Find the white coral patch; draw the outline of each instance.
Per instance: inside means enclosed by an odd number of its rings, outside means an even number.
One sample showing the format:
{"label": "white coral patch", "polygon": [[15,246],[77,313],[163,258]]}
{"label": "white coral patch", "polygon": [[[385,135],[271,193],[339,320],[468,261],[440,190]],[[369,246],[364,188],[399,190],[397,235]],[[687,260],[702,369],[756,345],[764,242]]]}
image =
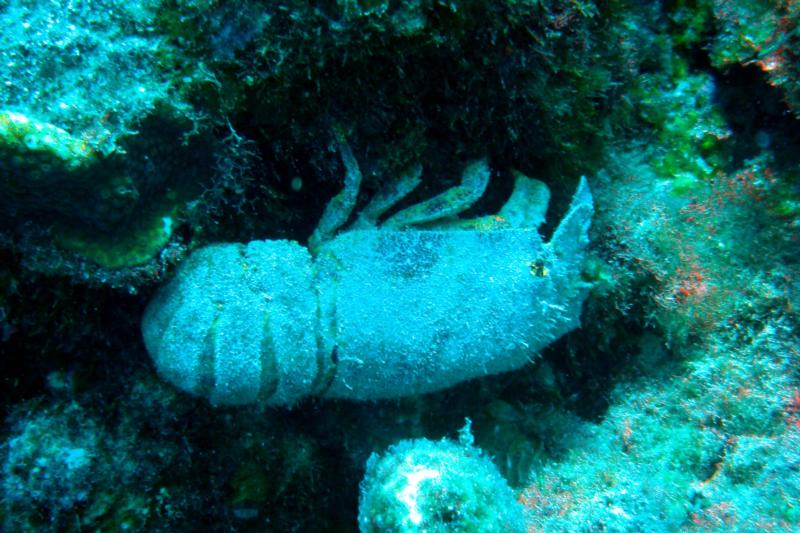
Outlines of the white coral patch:
{"label": "white coral patch", "polygon": [[407,484],[397,495],[398,500],[402,502],[408,510],[408,519],[416,526],[422,523],[422,517],[418,506],[418,500],[421,481],[438,478],[442,475],[439,471],[428,468],[424,468],[409,472],[404,474],[406,478]]}

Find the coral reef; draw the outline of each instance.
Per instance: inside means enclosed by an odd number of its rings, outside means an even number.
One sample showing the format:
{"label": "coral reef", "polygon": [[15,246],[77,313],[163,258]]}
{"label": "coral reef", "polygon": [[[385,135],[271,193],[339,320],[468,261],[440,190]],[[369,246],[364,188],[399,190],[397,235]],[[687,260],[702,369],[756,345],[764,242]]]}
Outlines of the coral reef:
{"label": "coral reef", "polygon": [[[221,2],[214,0],[0,0],[0,358],[0,529],[7,531],[348,531],[395,528],[482,531],[492,527],[531,531],[792,531],[800,529],[797,465],[800,434],[800,260],[798,2],[786,0],[667,0],[659,2],[568,0],[300,0]],[[266,268],[289,296],[273,339],[289,348],[281,361],[362,402],[280,390],[290,406],[215,405],[161,380],[162,362],[151,362],[139,327],[148,302],[188,276],[182,273],[229,242],[286,242],[328,269],[313,276],[276,252],[268,265],[230,260],[230,292],[193,287],[211,315],[241,298],[239,282]],[[499,351],[534,298],[489,301],[474,281],[492,282],[492,267],[508,259],[495,242],[513,227],[537,227],[535,248],[555,241],[582,175],[592,190],[594,211],[588,244],[568,270],[590,292],[565,314],[581,325],[519,356],[515,370],[499,374],[471,363],[450,381],[401,357],[380,372],[386,348],[368,329],[387,302],[383,323],[393,339],[419,345],[400,318],[426,309],[363,288],[384,278],[378,264],[405,283],[443,257],[458,280],[442,274],[443,286],[460,283],[474,291],[447,299],[452,309],[442,320],[481,315],[449,333]],[[359,279],[328,316],[341,318],[338,350],[320,359],[350,372],[338,377],[318,374],[314,304],[305,309],[292,280],[340,293],[354,270]],[[217,354],[220,365],[265,327],[247,308],[248,321],[198,328],[200,315],[180,318],[198,351]],[[527,284],[555,276],[554,265],[528,257],[523,277]],[[310,366],[298,365],[297,338],[306,335],[312,344]],[[485,336],[487,325],[513,321],[513,325]],[[467,417],[472,433],[454,442]],[[516,258],[530,253],[504,241]],[[432,353],[455,337],[438,336]]]}
{"label": "coral reef", "polygon": [[21,1],[8,2],[0,11],[0,20],[7,29],[0,40],[4,89],[0,96],[0,152],[2,159],[0,187],[3,233],[23,255],[27,269],[59,274],[93,273],[83,279],[111,280],[113,285],[139,285],[151,276],[136,267],[149,263],[151,273],[158,268],[157,258],[170,242],[182,219],[202,216],[211,205],[196,206],[199,199],[214,203],[206,192],[228,177],[231,170],[222,163],[232,157],[246,167],[244,153],[212,131],[222,118],[191,102],[188,94],[197,80],[190,71],[176,77],[173,64],[180,59],[178,49],[167,46],[152,23],[157,5],[151,2],[129,3],[112,0],[99,2]]}
{"label": "coral reef", "polygon": [[800,6],[790,0],[775,1],[753,0],[743,0],[725,1],[717,0],[712,3],[714,22],[720,27],[713,39],[710,58],[715,67],[724,69],[734,65],[755,66],[766,74],[771,85],[782,89],[786,101],[796,116],[800,118],[800,85],[797,78],[800,73],[800,56],[797,51],[800,43]]}
{"label": "coral reef", "polygon": [[[116,530],[143,530],[149,523],[153,530],[166,530],[179,524],[179,507],[185,504],[182,497],[171,498],[164,482],[168,469],[174,474],[186,468],[186,463],[180,464],[180,449],[178,441],[156,443],[147,433],[156,429],[169,431],[169,417],[151,417],[146,421],[134,412],[141,412],[140,393],[134,387],[129,397],[119,408],[131,410],[117,426],[110,425],[107,420],[114,409],[103,409],[84,397],[85,406],[69,398],[74,384],[70,375],[55,372],[49,376],[50,387],[57,399],[44,406],[38,401],[20,405],[10,417],[11,429],[2,455],[3,471],[3,528],[7,531],[80,529],[84,524]],[[174,408],[178,408],[169,390],[162,390],[160,399]],[[166,509],[171,506],[176,509],[171,513]]]}
{"label": "coral reef", "polygon": [[385,531],[405,532],[418,531],[442,532],[449,531],[499,531],[520,532],[525,531],[522,509],[510,488],[490,460],[471,444],[469,425],[462,432],[462,442],[417,440],[401,442],[391,447],[384,456],[372,455],[368,462],[359,505],[359,526],[362,533]]}

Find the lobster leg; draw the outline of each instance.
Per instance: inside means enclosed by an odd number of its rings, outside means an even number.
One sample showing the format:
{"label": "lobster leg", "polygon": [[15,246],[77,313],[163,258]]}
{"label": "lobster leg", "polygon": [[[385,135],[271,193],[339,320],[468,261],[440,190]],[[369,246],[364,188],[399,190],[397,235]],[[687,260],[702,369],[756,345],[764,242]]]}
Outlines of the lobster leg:
{"label": "lobster leg", "polygon": [[422,168],[420,164],[416,163],[404,171],[399,179],[380,190],[360,213],[356,222],[352,225],[351,229],[371,229],[377,226],[377,220],[389,209],[400,201],[415,189],[421,182],[420,176],[422,172]]}
{"label": "lobster leg", "polygon": [[439,221],[456,215],[472,206],[483,194],[489,181],[491,173],[486,159],[481,159],[468,164],[463,173],[460,185],[454,187],[430,199],[403,210],[388,219],[381,227],[390,229],[400,229],[405,227]]}
{"label": "lobster leg", "polygon": [[347,142],[341,142],[339,148],[345,168],[345,174],[344,187],[328,204],[315,230],[309,239],[308,246],[313,255],[318,250],[321,244],[330,239],[335,233],[348,219],[355,205],[362,179],[362,174]]}
{"label": "lobster leg", "polygon": [[545,217],[550,198],[549,188],[541,181],[526,177],[518,171],[514,171],[515,181],[514,189],[511,196],[498,213],[498,216],[513,228],[524,229],[538,229],[545,221]]}
{"label": "lobster leg", "polygon": [[549,188],[543,182],[528,177],[517,171],[513,171],[515,178],[514,188],[510,197],[497,214],[468,219],[455,219],[437,224],[437,229],[454,229],[488,231],[515,229],[537,230],[544,221],[550,198]]}

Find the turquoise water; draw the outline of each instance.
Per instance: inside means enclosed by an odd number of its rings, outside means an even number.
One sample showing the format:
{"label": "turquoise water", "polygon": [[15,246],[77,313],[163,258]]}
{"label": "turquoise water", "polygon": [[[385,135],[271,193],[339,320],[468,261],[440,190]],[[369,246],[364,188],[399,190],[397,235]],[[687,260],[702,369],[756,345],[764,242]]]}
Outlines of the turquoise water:
{"label": "turquoise water", "polygon": [[800,384],[798,343],[800,191],[800,4],[787,0],[667,1],[487,0],[165,1],[0,0],[0,406],[0,530],[23,531],[794,531],[800,522]]}

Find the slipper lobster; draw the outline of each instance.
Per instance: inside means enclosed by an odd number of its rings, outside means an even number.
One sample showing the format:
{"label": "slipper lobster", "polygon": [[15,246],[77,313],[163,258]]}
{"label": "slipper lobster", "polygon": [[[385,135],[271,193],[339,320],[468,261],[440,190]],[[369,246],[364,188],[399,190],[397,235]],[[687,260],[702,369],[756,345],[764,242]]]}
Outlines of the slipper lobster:
{"label": "slipper lobster", "polygon": [[538,232],[549,201],[549,190],[543,183],[516,173],[513,193],[497,215],[468,220],[456,217],[482,196],[491,173],[486,159],[467,164],[460,184],[439,195],[405,209],[378,223],[386,212],[420,183],[421,166],[413,166],[389,187],[375,195],[346,231],[337,233],[351,216],[362,178],[358,165],[346,142],[339,149],[345,168],[345,187],[329,203],[306,248],[294,241],[276,240],[215,244],[198,249],[180,266],[174,278],[158,290],[144,313],[142,328],[145,344],[161,376],[181,389],[210,400],[213,405],[249,404],[292,405],[308,395],[365,400],[398,397],[443,389],[469,379],[520,368],[534,358],[539,350],[580,325],[580,310],[591,286],[581,277],[594,201],[585,178],[581,178],[568,211],[547,243]]}

